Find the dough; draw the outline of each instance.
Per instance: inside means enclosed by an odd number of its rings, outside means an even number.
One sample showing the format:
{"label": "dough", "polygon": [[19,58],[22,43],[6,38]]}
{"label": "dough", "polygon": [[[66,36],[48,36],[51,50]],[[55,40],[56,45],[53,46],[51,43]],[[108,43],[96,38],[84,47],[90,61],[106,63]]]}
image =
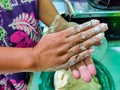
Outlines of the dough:
{"label": "dough", "polygon": [[91,82],[87,83],[82,80],[81,78],[79,79],[75,79],[72,74],[70,70],[67,71],[63,70],[58,70],[60,71],[56,71],[54,75],[54,82],[55,90],[102,90],[102,88],[98,81],[98,80],[94,75],[92,78]]}

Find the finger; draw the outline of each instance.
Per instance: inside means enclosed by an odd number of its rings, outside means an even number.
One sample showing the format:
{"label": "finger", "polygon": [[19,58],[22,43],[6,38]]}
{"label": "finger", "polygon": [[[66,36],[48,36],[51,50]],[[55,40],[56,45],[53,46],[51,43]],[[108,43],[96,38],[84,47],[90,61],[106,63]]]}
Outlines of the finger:
{"label": "finger", "polygon": [[76,35],[72,36],[68,38],[68,42],[71,42],[71,45],[78,44],[84,42],[86,40],[87,40],[92,37],[98,34],[107,30],[108,29],[107,24],[103,23],[101,24],[100,24],[96,26],[95,27],[88,30],[80,33]]}
{"label": "finger", "polygon": [[96,75],[96,69],[94,65],[93,61],[91,57],[87,57],[84,61],[89,71],[92,76]]}
{"label": "finger", "polygon": [[77,63],[86,58],[90,56],[94,50],[94,49],[91,48],[91,49],[86,50],[78,54],[76,54],[73,56],[71,56],[67,62],[67,66],[71,67],[73,65]]}
{"label": "finger", "polygon": [[84,62],[82,61],[80,61],[77,65],[78,68],[80,73],[81,73],[81,76],[84,81],[89,82],[91,79],[91,73],[90,75],[89,71],[86,66]]}
{"label": "finger", "polygon": [[76,66],[77,65],[74,65],[70,67],[72,73],[75,78],[78,79],[80,78],[80,73]]}
{"label": "finger", "polygon": [[99,42],[97,42],[93,45],[97,46],[100,46],[102,43],[100,40]]}
{"label": "finger", "polygon": [[91,55],[91,53],[95,50],[93,49],[89,49],[79,54],[75,55],[71,57],[70,58],[68,54],[61,56],[61,58],[59,60],[59,69],[65,69],[69,68],[77,63]]}
{"label": "finger", "polygon": [[62,31],[61,30],[62,35],[65,35],[67,37],[71,36],[80,32],[86,30],[99,24],[101,22],[98,20],[92,19],[94,20],[91,20],[82,24],[72,27],[69,28]]}
{"label": "finger", "polygon": [[[104,35],[103,38],[103,39],[99,41],[95,42],[94,46],[95,45],[96,46],[100,46],[101,45],[103,40],[105,37]],[[103,32],[103,34],[104,34],[104,33]]]}
{"label": "finger", "polygon": [[103,39],[104,35],[105,34],[101,33],[95,36],[90,39],[86,40],[85,42],[81,43],[80,44],[73,47],[69,49],[69,52],[73,53],[72,52],[76,53],[76,54],[86,50],[87,49],[94,45],[97,45],[95,44],[99,42]]}
{"label": "finger", "polygon": [[100,44],[103,38],[104,38],[104,34],[102,33],[100,33],[96,35],[82,43],[81,42],[82,45],[81,46],[88,49],[89,48],[92,46]]}

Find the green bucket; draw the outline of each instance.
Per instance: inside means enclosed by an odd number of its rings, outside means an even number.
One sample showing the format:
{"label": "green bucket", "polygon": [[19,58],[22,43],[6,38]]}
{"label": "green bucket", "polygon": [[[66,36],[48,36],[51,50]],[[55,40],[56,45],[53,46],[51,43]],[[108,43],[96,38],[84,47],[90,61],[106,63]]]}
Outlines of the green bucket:
{"label": "green bucket", "polygon": [[[105,66],[100,62],[94,59],[94,61],[96,68],[97,72],[96,76],[98,79],[98,80],[102,87],[102,90],[116,90],[115,87],[115,85],[113,79],[111,75]],[[54,73],[56,72],[41,72],[41,73],[38,84],[39,86],[39,90],[55,90],[54,85],[54,79],[53,81],[54,77]]]}

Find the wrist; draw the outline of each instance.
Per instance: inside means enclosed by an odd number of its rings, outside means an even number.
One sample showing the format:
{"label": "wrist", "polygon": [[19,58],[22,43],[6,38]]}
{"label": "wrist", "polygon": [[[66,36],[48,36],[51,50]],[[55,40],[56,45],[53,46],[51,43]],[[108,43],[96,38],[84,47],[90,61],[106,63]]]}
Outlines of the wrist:
{"label": "wrist", "polygon": [[33,52],[33,49],[32,51],[33,48],[29,48],[27,51],[27,52],[23,60],[24,64],[23,62],[22,70],[25,71],[33,72],[32,71],[34,70],[32,70],[35,63]]}

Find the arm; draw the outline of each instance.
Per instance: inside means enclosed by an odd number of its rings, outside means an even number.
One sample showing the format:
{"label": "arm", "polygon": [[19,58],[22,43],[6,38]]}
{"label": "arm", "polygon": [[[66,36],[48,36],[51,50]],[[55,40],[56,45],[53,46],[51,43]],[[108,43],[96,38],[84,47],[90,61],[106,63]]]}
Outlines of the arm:
{"label": "arm", "polygon": [[5,72],[9,73],[24,71],[31,67],[32,63],[31,56],[32,58],[32,51],[31,53],[32,49],[30,48],[19,48],[5,47],[0,47],[0,73],[7,73]]}
{"label": "arm", "polygon": [[[33,69],[35,61],[34,63],[33,58],[32,56],[33,52],[32,53],[33,48],[18,48],[4,47],[0,47],[0,73],[10,73],[24,71],[33,71],[30,69]],[[39,7],[40,8],[39,11],[39,15],[40,19],[46,23],[46,25],[50,25],[51,23],[54,19],[54,18],[58,13],[52,4],[50,0],[38,0],[38,2],[39,4],[41,3],[43,4],[39,5]],[[52,9],[48,10],[45,5],[48,5],[48,7],[52,7],[50,8]],[[52,12],[53,11],[55,12]],[[49,13],[50,12],[52,13]]]}
{"label": "arm", "polygon": [[[79,27],[80,26],[76,27],[74,27],[66,29],[60,32],[49,34],[46,35],[42,37],[40,41],[38,43],[34,48],[20,48],[4,47],[0,47],[0,73],[8,73],[28,71],[30,72],[35,71],[45,70],[44,71],[50,68],[53,68],[57,66],[59,70],[60,69],[67,68],[69,65],[69,61],[68,63],[69,58],[70,58],[78,53],[80,53],[80,57],[83,59],[86,58],[86,54],[89,55],[92,53],[90,49],[87,50],[83,52],[81,52],[81,49],[76,49],[80,47],[79,46],[78,44],[83,42],[83,38],[79,35],[83,33],[81,32],[77,32]],[[89,38],[90,38],[94,35],[98,34],[99,33],[107,30],[107,26],[106,24],[100,24],[98,26],[100,30],[99,29],[97,33],[94,29],[95,27],[92,28],[87,30],[86,33],[87,34],[86,39]],[[78,45],[74,46],[73,45],[77,44]],[[104,27],[101,27],[101,25],[103,26],[104,25]],[[92,34],[90,33],[91,31],[92,33]],[[91,41],[90,39],[89,43]],[[74,47],[71,47],[72,45]],[[64,67],[61,67],[62,66]]]}
{"label": "arm", "polygon": [[52,0],[38,0],[38,4],[39,14],[40,21],[41,20],[48,26],[52,23],[55,18],[55,16],[59,14],[54,6],[51,1]]}
{"label": "arm", "polygon": [[[10,73],[24,71],[33,71],[30,69],[34,67],[34,63],[32,55],[34,53],[32,52],[33,48],[18,48],[4,47],[0,47],[0,73]],[[51,25],[49,24],[55,19],[53,18],[57,15],[55,14],[58,14],[56,10],[52,4],[51,4],[50,0],[38,0],[39,5],[41,2],[42,4],[38,7],[42,9],[39,10],[39,15],[41,20],[44,21],[47,25]],[[50,7],[52,8],[49,11],[48,13],[48,11],[48,7],[47,9],[45,5],[47,4],[49,8]],[[49,13],[49,12],[53,11],[53,10],[56,12]]]}
{"label": "arm", "polygon": [[[42,37],[40,41],[38,43],[34,48],[20,48],[4,47],[0,47],[0,73],[18,72],[23,71],[36,71],[45,70],[49,68],[54,68],[54,66],[60,66],[66,64],[70,64],[67,62],[69,59],[69,58],[77,53],[78,53],[82,52],[80,50],[76,50],[77,46],[76,48],[70,46],[76,45],[74,44],[82,43],[82,37],[81,37],[77,34],[81,34],[83,32],[77,32],[77,28],[73,27],[74,28],[69,28],[57,33],[48,34]],[[44,10],[39,9],[40,12],[38,13],[44,13],[40,16],[39,14],[41,20],[43,21],[49,26],[54,19],[54,17],[58,14],[57,11],[53,12],[55,11],[51,12],[51,11],[52,9],[56,9],[52,5],[50,1],[51,0],[39,0],[39,5],[41,2]],[[93,28],[95,28],[92,26],[91,25],[93,34],[88,33],[92,30],[89,30],[88,28],[87,35],[88,37],[86,38],[91,38],[92,36],[97,34],[106,30],[107,26],[106,24],[105,27],[98,31],[100,32],[95,32]],[[45,8],[44,4],[50,4],[53,8],[50,10],[48,11],[52,13],[51,14],[49,13],[47,14],[47,10],[48,12],[47,8]],[[85,53],[81,53],[81,58],[82,56],[85,57],[86,55],[87,54],[91,54],[91,53],[88,49]],[[68,67],[69,66],[65,66],[64,68]],[[76,35],[75,32],[72,31],[76,31]],[[58,69],[62,69],[61,67]],[[79,29],[79,26],[78,27]]]}

